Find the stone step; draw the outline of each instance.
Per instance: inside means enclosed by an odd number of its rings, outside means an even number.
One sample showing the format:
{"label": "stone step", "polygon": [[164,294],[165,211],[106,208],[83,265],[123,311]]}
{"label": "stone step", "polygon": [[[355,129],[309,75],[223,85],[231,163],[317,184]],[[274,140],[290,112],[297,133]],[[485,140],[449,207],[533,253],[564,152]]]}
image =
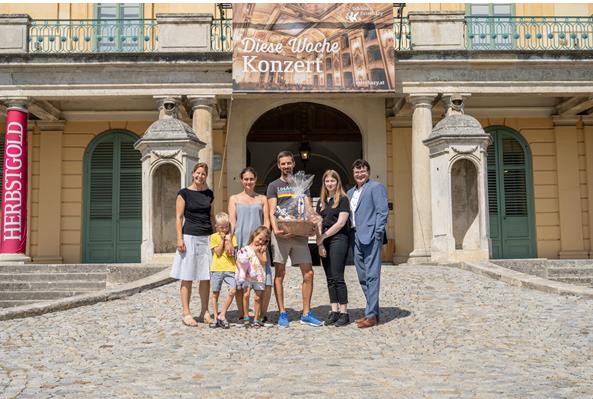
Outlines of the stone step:
{"label": "stone step", "polygon": [[44,301],[51,300],[83,294],[90,292],[88,291],[72,291],[65,290],[61,291],[0,291],[0,300],[25,300]]}
{"label": "stone step", "polygon": [[551,267],[547,270],[549,278],[560,277],[574,277],[578,276],[589,277],[593,277],[593,267]]}
{"label": "stone step", "polygon": [[108,267],[111,265],[105,264],[58,264],[54,265],[38,264],[22,264],[18,265],[10,264],[0,264],[0,273],[36,273],[40,272],[45,273],[77,273],[100,272],[108,272]]}
{"label": "stone step", "polygon": [[55,281],[0,281],[0,292],[5,291],[98,291],[104,289],[107,283],[103,280],[95,281],[73,280],[57,280]]}
{"label": "stone step", "polygon": [[47,301],[33,300],[0,300],[0,308],[5,308],[24,305],[37,304],[45,303]]}
{"label": "stone step", "polygon": [[46,282],[51,281],[72,281],[70,280],[79,281],[106,281],[107,277],[107,273],[103,272],[75,273],[44,273],[40,272],[38,273],[0,273],[0,282],[25,281],[33,282],[34,281]]}
{"label": "stone step", "polygon": [[552,280],[567,283],[578,285],[589,286],[593,286],[593,277],[553,277]]}

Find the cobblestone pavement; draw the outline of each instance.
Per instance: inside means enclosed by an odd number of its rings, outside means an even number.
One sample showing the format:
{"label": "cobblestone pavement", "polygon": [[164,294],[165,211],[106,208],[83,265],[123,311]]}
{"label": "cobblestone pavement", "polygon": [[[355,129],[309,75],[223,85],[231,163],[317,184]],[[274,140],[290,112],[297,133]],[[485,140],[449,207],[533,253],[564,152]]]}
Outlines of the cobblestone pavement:
{"label": "cobblestone pavement", "polygon": [[[473,398],[593,398],[593,302],[514,287],[454,268],[426,266],[384,267],[382,277],[382,324],[375,328],[360,331],[352,325],[342,328],[329,327],[313,328],[292,321],[289,328],[212,330],[203,325],[198,328],[182,327],[178,302],[178,284],[173,284],[120,300],[27,319],[0,322],[0,397],[38,398],[61,397],[77,398],[278,397],[301,395],[306,397]],[[287,306],[293,309],[290,315],[294,321],[300,308],[299,270],[289,269],[286,282]],[[328,310],[323,269],[315,268],[314,313],[323,318]],[[361,316],[363,303],[353,267],[348,267],[347,274],[353,319]]]}

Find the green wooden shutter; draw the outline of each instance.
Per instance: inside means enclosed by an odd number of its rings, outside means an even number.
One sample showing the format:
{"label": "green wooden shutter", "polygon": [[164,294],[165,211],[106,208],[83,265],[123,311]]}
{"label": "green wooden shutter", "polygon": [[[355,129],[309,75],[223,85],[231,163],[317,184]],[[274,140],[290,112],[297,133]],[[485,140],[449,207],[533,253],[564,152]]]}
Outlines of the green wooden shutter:
{"label": "green wooden shutter", "polygon": [[534,219],[532,178],[531,177],[531,162],[528,152],[528,146],[519,135],[506,128],[498,127],[486,129],[493,137],[493,143],[488,150],[488,186],[490,233],[493,258],[523,258],[534,257],[536,253]]}
{"label": "green wooden shutter", "polygon": [[498,185],[497,181],[498,177],[497,169],[496,148],[495,139],[492,144],[488,147],[487,156],[487,170],[488,192],[489,226],[490,224],[490,237],[492,249],[491,257],[496,258],[500,258],[502,255],[501,242],[500,221],[498,207]]}
{"label": "green wooden shutter", "polygon": [[140,164],[140,153],[133,148],[134,140],[124,141],[122,136],[122,141],[120,146],[119,173],[119,222],[117,234],[119,238],[118,243],[118,252],[117,257],[120,262],[137,262],[140,258],[142,208],[141,204],[142,178]]}
{"label": "green wooden shutter", "polygon": [[85,166],[85,188],[88,192],[85,196],[85,222],[85,237],[83,241],[83,261],[88,262],[109,263],[140,262],[141,228],[142,211],[141,204],[142,177],[141,172],[140,153],[133,148],[136,138],[130,134],[121,132],[103,134],[98,138],[99,142],[92,145]]}
{"label": "green wooden shutter", "polygon": [[502,238],[505,258],[520,258],[533,257],[531,228],[529,219],[527,186],[525,153],[521,143],[512,136],[505,132],[500,135],[499,144],[502,148],[502,157],[503,191],[504,211],[502,216],[504,226]]}
{"label": "green wooden shutter", "polygon": [[113,196],[114,186],[113,182],[114,173],[113,166],[114,141],[105,141],[96,146],[91,156],[90,167],[89,185],[90,189],[89,202],[88,234],[87,255],[86,261],[91,262],[113,262],[114,244]]}

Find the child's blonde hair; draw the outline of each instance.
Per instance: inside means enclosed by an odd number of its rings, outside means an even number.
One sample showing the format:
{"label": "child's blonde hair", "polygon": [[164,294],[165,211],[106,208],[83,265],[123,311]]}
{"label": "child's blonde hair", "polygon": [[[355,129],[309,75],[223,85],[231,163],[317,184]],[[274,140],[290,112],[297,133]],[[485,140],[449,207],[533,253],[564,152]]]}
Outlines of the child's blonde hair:
{"label": "child's blonde hair", "polygon": [[248,245],[253,243],[255,237],[262,233],[265,233],[268,239],[270,238],[270,229],[263,225],[262,225],[258,227],[251,233],[249,240]]}
{"label": "child's blonde hair", "polygon": [[224,225],[229,224],[229,217],[227,213],[223,212],[218,212],[215,216],[215,223],[218,225]]}

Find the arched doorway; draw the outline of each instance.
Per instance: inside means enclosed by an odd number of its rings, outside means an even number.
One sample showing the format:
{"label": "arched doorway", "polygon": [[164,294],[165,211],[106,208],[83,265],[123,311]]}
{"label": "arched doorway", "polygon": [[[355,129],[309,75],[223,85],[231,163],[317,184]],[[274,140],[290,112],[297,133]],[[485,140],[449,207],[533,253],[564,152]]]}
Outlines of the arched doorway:
{"label": "arched doorway", "polygon": [[[247,138],[247,163],[258,171],[257,191],[264,193],[268,183],[279,177],[279,172],[276,166],[276,154],[283,150],[292,151],[295,156],[296,170],[304,170],[309,174],[314,174],[315,178],[311,190],[312,197],[318,197],[323,173],[328,169],[333,169],[339,172],[346,190],[354,184],[350,171],[350,166],[354,160],[362,157],[362,136],[359,128],[353,120],[341,111],[325,105],[308,102],[297,102],[282,105],[272,109],[260,116],[250,128]],[[310,160],[302,161],[299,151],[302,145],[310,146]]]}
{"label": "arched doorway", "polygon": [[170,205],[175,203],[180,186],[181,178],[181,172],[174,164],[168,163],[163,163],[153,172],[152,195],[152,220],[154,251],[155,255],[163,253],[168,254],[176,252],[176,222],[175,207]]}
{"label": "arched doorway", "polygon": [[142,215],[141,198],[142,182],[140,154],[133,146],[138,137],[127,131],[110,131],[99,135],[89,144],[84,157],[84,180],[82,262],[120,263],[140,261],[140,252]]}
{"label": "arched doorway", "polygon": [[491,136],[493,140],[488,150],[488,189],[490,236],[492,247],[491,258],[528,258],[536,256],[535,226],[531,154],[527,143],[519,133],[507,127],[493,126],[485,129]]}

